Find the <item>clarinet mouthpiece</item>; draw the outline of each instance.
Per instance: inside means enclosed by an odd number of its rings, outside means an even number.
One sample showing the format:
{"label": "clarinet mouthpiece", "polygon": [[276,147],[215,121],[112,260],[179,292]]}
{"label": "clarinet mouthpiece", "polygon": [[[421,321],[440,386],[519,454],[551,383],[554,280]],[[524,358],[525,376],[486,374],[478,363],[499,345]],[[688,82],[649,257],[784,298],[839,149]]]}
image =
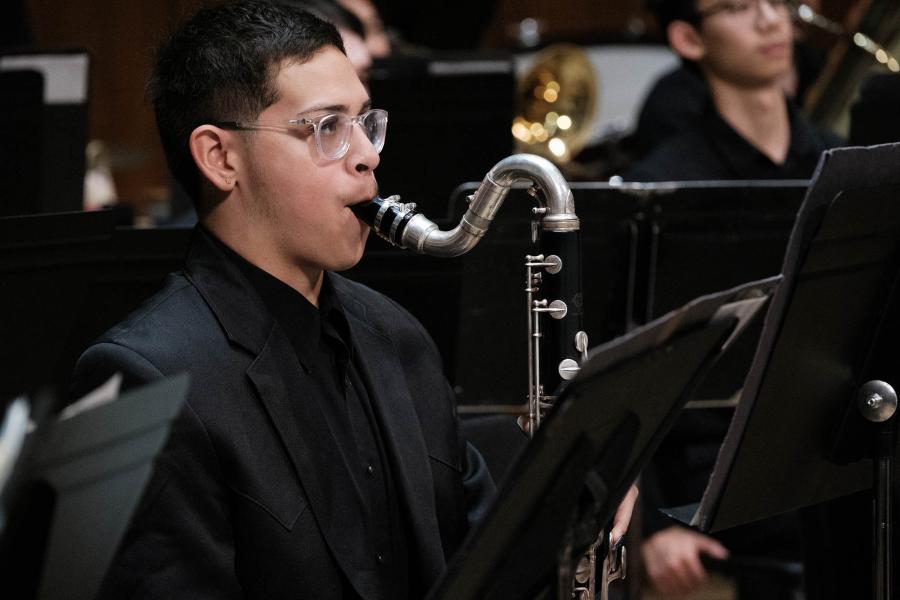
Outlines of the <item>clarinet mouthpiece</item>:
{"label": "clarinet mouthpiece", "polygon": [[393,245],[402,248],[410,247],[403,238],[408,223],[418,214],[415,210],[416,205],[412,203],[402,203],[398,195],[382,198],[376,195],[371,201],[351,206],[352,210],[358,219],[370,227],[378,235]]}

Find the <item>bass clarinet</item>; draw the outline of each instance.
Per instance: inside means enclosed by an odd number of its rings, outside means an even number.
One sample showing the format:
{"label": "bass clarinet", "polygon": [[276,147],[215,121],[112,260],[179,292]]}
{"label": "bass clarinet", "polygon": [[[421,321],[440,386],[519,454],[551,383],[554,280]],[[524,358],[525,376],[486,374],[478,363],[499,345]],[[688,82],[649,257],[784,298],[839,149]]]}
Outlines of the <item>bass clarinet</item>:
{"label": "bass clarinet", "polygon": [[[538,206],[533,208],[535,230],[540,232],[540,253],[525,257],[526,278],[525,285],[528,320],[529,387],[527,413],[523,428],[532,436],[555,399],[551,394],[565,381],[576,377],[588,349],[588,337],[583,328],[583,307],[581,277],[581,231],[571,191],[562,174],[549,160],[530,154],[517,154],[501,160],[487,174],[473,195],[469,197],[469,205],[459,224],[450,231],[444,231],[415,209],[415,204],[401,202],[398,196],[383,198],[377,196],[369,202],[352,207],[357,217],[392,245],[433,256],[454,257],[470,251],[484,236],[513,185],[522,181],[531,183],[528,193],[536,199]],[[595,600],[595,555],[603,546],[602,533],[582,560],[574,576],[574,581],[560,582],[569,597],[578,600]],[[608,582],[624,576],[624,548],[611,544],[601,575],[601,598],[606,598]]]}

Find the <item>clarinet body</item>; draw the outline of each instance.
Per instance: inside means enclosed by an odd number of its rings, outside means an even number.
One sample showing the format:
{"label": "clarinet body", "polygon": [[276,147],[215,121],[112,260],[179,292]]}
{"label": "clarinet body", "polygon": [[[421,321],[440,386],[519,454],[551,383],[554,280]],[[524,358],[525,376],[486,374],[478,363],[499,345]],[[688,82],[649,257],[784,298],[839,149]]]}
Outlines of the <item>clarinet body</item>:
{"label": "clarinet body", "polygon": [[581,289],[581,241],[580,232],[541,231],[541,254],[526,256],[526,308],[528,312],[529,364],[529,404],[528,431],[530,435],[539,426],[544,413],[552,406],[554,398],[551,394],[565,381],[576,377],[588,347],[588,338],[583,329],[583,305]]}

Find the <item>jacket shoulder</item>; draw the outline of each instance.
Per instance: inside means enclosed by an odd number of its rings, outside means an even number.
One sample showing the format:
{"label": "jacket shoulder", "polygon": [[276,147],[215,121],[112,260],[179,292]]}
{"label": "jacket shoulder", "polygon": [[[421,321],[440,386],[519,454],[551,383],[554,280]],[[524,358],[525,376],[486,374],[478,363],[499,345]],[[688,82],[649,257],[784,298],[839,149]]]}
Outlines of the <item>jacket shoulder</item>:
{"label": "jacket shoulder", "polygon": [[123,387],[129,387],[187,370],[198,360],[197,348],[205,348],[209,353],[225,339],[221,329],[215,325],[215,319],[202,297],[190,282],[181,274],[172,274],[167,279],[163,287],[123,320],[104,333],[83,352],[76,364],[73,375],[72,399],[104,381],[115,372],[122,372],[124,376]]}
{"label": "jacket shoulder", "polygon": [[109,341],[132,346],[143,349],[150,349],[165,341],[170,343],[190,339],[195,347],[198,341],[195,336],[218,328],[207,327],[208,321],[214,317],[208,306],[196,288],[182,274],[173,274],[168,277],[164,286],[121,322],[102,335],[98,341]]}

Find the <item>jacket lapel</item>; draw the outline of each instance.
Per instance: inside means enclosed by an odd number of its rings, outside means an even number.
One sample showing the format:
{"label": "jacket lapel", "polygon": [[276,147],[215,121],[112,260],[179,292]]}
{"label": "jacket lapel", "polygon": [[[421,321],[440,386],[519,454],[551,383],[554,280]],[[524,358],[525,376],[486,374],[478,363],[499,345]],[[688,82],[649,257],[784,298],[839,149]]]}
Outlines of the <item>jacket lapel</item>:
{"label": "jacket lapel", "polygon": [[272,420],[290,456],[319,527],[336,561],[360,596],[365,598],[373,587],[373,573],[366,563],[366,550],[354,532],[365,531],[364,510],[340,450],[320,407],[321,398],[315,398],[316,385],[294,360],[292,365],[285,364],[285,356],[293,360],[294,351],[287,338],[280,329],[274,327],[269,340],[247,372]]}
{"label": "jacket lapel", "polygon": [[[365,318],[365,307],[342,293],[340,298],[348,314],[358,364],[370,391],[370,397],[380,425],[400,496],[409,519],[414,540],[410,540],[412,555],[416,556],[426,581],[435,581],[445,567],[437,516],[435,510],[433,482],[427,449],[410,392],[401,376],[403,369],[392,343],[383,333],[371,327]],[[344,288],[333,278],[336,292]]]}
{"label": "jacket lapel", "polygon": [[257,356],[246,371],[289,456],[322,534],[336,561],[361,598],[367,598],[373,587],[373,573],[364,563],[367,553],[353,533],[365,530],[363,502],[354,487],[350,474],[321,408],[322,397],[318,386],[299,364],[290,341],[268,312],[265,306],[236,267],[232,265],[202,230],[198,229],[186,263],[185,272],[216,316],[229,339]]}

